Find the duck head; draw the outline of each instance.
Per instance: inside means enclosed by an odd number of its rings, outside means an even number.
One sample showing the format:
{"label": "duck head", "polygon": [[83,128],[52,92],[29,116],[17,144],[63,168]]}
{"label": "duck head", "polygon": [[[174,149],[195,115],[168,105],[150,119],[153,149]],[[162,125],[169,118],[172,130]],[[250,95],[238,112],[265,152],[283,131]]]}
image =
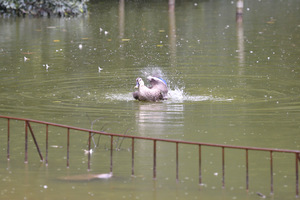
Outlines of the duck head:
{"label": "duck head", "polygon": [[135,88],[139,88],[139,86],[144,85],[144,80],[143,82],[142,78],[137,78],[136,80],[136,84]]}

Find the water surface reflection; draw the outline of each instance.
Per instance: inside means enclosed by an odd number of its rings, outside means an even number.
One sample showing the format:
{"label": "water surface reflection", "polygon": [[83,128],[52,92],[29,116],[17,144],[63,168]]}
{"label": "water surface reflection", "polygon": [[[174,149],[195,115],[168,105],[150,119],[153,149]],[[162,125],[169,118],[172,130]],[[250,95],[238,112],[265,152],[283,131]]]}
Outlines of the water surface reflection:
{"label": "water surface reflection", "polygon": [[[236,6],[234,1],[177,1],[175,7],[169,9],[166,1],[134,2],[122,1],[91,1],[90,15],[82,18],[0,18],[0,114],[30,118],[88,128],[93,120],[101,118],[93,128],[98,131],[104,126],[105,131],[123,133],[129,128],[128,134],[225,144],[279,148],[299,149],[300,145],[298,140],[300,100],[299,53],[299,1],[246,1],[243,22],[237,24],[235,18]],[[12,128],[14,146],[11,161],[2,160],[4,166],[1,170],[1,198],[51,199],[58,198],[74,199],[79,198],[93,199],[100,196],[107,199],[128,198],[159,199],[163,198],[224,199],[257,199],[256,192],[269,194],[269,155],[251,154],[251,181],[249,194],[245,194],[244,177],[245,167],[244,158],[237,152],[226,153],[232,160],[226,163],[228,187],[221,189],[221,177],[214,174],[221,174],[219,152],[211,149],[204,150],[204,185],[199,189],[197,182],[197,149],[181,147],[180,183],[176,184],[174,175],[175,169],[174,146],[158,144],[158,181],[152,182],[152,143],[136,142],[136,178],[130,178],[131,162],[130,142],[124,141],[122,150],[114,152],[114,178],[103,181],[62,182],[56,178],[86,173],[86,157],[82,149],[86,149],[87,135],[72,133],[71,169],[65,169],[66,145],[66,132],[51,130],[52,145],[62,147],[50,149],[51,157],[48,168],[38,161],[33,150],[28,166],[23,164],[23,125],[17,125]],[[170,87],[170,100],[154,104],[134,101],[131,95],[137,77],[144,77],[154,69],[161,69]],[[276,162],[274,199],[294,199],[294,164],[289,161],[289,156],[275,156]],[[109,140],[102,139],[101,147],[94,152],[92,159],[92,174],[108,173],[109,169]],[[44,141],[44,128],[35,127],[39,141]],[[6,134],[0,134],[2,141],[6,141]],[[0,127],[1,132],[6,133],[6,127]],[[2,151],[4,156],[6,150],[4,145]]]}
{"label": "water surface reflection", "polygon": [[172,134],[172,130],[176,129],[177,134],[183,133],[183,128],[179,128],[184,126],[183,120],[183,115],[184,109],[182,104],[171,104],[165,103],[139,103],[138,108],[139,108],[136,112],[136,121],[138,128],[139,133],[144,136],[149,134],[149,130],[151,130],[151,136],[156,137],[160,135],[164,137]]}

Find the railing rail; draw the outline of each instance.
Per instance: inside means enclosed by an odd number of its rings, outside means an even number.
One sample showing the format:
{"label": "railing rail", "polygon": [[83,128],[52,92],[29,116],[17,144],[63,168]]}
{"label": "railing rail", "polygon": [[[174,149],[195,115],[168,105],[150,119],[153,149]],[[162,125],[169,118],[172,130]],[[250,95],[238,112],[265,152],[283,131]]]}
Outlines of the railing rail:
{"label": "railing rail", "polygon": [[[118,134],[81,128],[65,125],[30,119],[21,118],[15,117],[4,116],[0,115],[0,118],[7,119],[7,159],[10,160],[10,120],[25,121],[25,163],[29,162],[28,161],[27,151],[28,141],[28,128],[30,132],[37,150],[41,160],[45,162],[48,166],[48,132],[49,126],[59,127],[67,129],[67,167],[69,167],[69,158],[70,150],[69,152],[70,142],[70,130],[74,130],[89,133],[88,148],[88,170],[90,170],[90,162],[91,154],[90,156],[92,134],[97,134],[109,136],[111,138],[110,143],[110,170],[112,173],[113,167],[113,138],[116,137],[127,138],[131,138],[132,158],[132,168],[131,172],[134,176],[134,147],[135,140],[148,140],[153,141],[153,178],[156,179],[156,150],[157,142],[163,142],[172,143],[176,144],[176,180],[179,181],[179,144],[195,145],[198,146],[199,152],[199,184],[203,183],[202,182],[202,173],[201,164],[202,166],[201,147],[204,146],[213,147],[217,147],[222,149],[222,186],[225,187],[225,149],[236,149],[245,150],[246,165],[246,190],[249,191],[249,164],[248,151],[264,151],[270,153],[270,161],[271,189],[271,193],[273,193],[273,152],[288,153],[295,155],[295,164],[296,196],[299,197],[299,171],[300,151],[296,150],[269,148],[250,147],[218,144],[206,143],[168,139],[148,137]],[[45,160],[44,159],[41,152],[32,129],[30,123],[44,124],[46,127],[46,153]]]}

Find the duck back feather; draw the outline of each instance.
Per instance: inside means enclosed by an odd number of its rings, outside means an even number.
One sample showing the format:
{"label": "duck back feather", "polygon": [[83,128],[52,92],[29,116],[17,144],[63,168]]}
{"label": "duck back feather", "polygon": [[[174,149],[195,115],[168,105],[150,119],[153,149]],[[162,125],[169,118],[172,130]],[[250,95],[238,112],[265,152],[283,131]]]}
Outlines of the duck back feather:
{"label": "duck back feather", "polygon": [[168,89],[166,85],[163,81],[158,80],[158,78],[156,77],[148,77],[148,79],[150,82],[150,87],[145,86],[143,81],[141,78],[137,78],[136,80],[138,89],[138,91],[133,92],[133,96],[136,100],[145,101],[154,101],[165,100],[168,92]]}

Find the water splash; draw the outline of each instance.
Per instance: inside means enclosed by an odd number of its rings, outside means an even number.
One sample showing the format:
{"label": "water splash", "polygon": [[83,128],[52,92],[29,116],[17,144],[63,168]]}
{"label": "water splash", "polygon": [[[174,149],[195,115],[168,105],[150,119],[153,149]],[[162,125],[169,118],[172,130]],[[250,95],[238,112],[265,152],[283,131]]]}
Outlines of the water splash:
{"label": "water splash", "polygon": [[208,101],[231,101],[234,99],[227,98],[215,97],[211,95],[190,95],[184,92],[184,88],[179,88],[175,87],[172,91],[172,89],[169,89],[169,94],[168,92],[169,97],[168,101],[175,102],[173,103],[191,102]]}
{"label": "water splash", "polygon": [[[157,66],[149,66],[145,68],[144,68],[140,71],[141,73],[141,77],[155,76],[158,77],[162,78],[167,81],[169,91],[168,94],[168,100],[165,101],[167,102],[178,103],[189,102],[210,101],[231,101],[234,100],[229,98],[215,97],[211,95],[190,95],[185,92],[184,91],[185,87],[183,86],[184,84],[179,80],[176,82],[169,79],[168,78],[161,68]],[[105,95],[106,99],[110,100],[125,101],[135,101],[132,96],[132,93],[125,93],[123,94],[107,94]]]}
{"label": "water splash", "polygon": [[145,77],[151,76],[158,77],[165,79],[167,79],[165,73],[159,68],[161,67],[153,66],[149,66],[141,70],[141,74]]}

